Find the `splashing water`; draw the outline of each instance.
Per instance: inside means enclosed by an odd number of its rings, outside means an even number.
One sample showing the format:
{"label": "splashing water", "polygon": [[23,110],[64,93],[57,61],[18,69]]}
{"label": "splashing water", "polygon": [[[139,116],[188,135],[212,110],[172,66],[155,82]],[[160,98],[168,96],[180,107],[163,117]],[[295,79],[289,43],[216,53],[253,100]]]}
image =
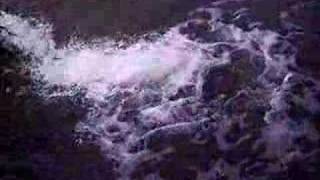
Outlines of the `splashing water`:
{"label": "splashing water", "polygon": [[132,46],[125,49],[116,49],[113,47],[107,48],[103,50],[99,49],[86,48],[69,52],[61,58],[63,61],[48,62],[40,67],[40,72],[46,72],[45,78],[50,82],[60,84],[69,85],[76,84],[88,88],[89,94],[102,95],[106,94],[110,91],[112,87],[130,87],[148,82],[164,82],[164,86],[171,87],[178,87],[191,81],[193,73],[197,68],[202,58],[199,49],[195,49],[194,45],[189,41],[180,35],[170,32],[159,42],[154,43],[140,42]]}
{"label": "splashing water", "polygon": [[[158,154],[154,154],[147,150],[158,146],[155,142],[167,146],[178,141],[183,141],[187,138],[192,139],[199,136],[198,129],[207,135],[214,132],[217,137],[217,142],[221,149],[227,150],[233,146],[221,139],[227,128],[233,124],[226,120],[235,118],[240,120],[244,114],[237,117],[228,117],[224,114],[219,127],[213,131],[211,126],[206,129],[203,124],[214,121],[220,123],[213,113],[220,113],[219,106],[227,106],[220,102],[220,96],[216,96],[211,102],[219,105],[211,106],[203,102],[204,84],[211,79],[217,78],[211,86],[209,91],[216,89],[223,96],[228,96],[229,90],[219,90],[220,85],[228,87],[229,81],[234,86],[236,93],[229,93],[236,99],[242,88],[253,94],[260,90],[263,95],[254,99],[271,105],[271,109],[260,118],[267,123],[278,122],[271,125],[271,130],[267,128],[262,131],[262,138],[266,139],[267,146],[271,149],[285,143],[289,144],[274,154],[280,157],[291,144],[287,139],[295,136],[288,128],[286,121],[282,122],[282,118],[287,115],[287,103],[284,99],[288,88],[288,80],[292,75],[289,71],[288,66],[295,67],[295,49],[288,41],[283,41],[283,47],[276,48],[280,52],[274,52],[274,46],[281,42],[280,35],[274,32],[257,28],[247,32],[231,24],[223,24],[215,19],[209,20],[210,32],[224,31],[219,36],[223,41],[208,43],[190,39],[179,31],[181,27],[187,26],[189,22],[180,24],[170,29],[154,41],[148,41],[142,38],[134,43],[123,48],[116,42],[111,39],[105,38],[103,43],[89,43],[75,42],[63,48],[57,49],[52,37],[51,26],[35,20],[28,20],[1,12],[0,25],[6,27],[13,36],[3,33],[6,42],[13,44],[23,51],[26,55],[30,55],[34,60],[28,64],[32,71],[34,80],[40,80],[47,83],[37,93],[47,96],[63,96],[67,94],[54,91],[45,91],[56,85],[66,87],[67,93],[72,94],[75,86],[86,90],[85,98],[93,100],[94,104],[87,116],[75,127],[77,131],[87,131],[99,137],[97,142],[101,147],[102,151],[117,157],[119,161],[123,162],[120,169],[125,172],[123,176],[129,177],[136,167],[149,159],[157,159],[164,154],[171,152],[170,148]],[[246,77],[246,73],[259,69],[258,64],[261,58],[265,67],[260,74],[245,79],[245,83],[251,83],[251,78],[259,87],[243,86],[241,78]],[[250,57],[234,61],[232,54],[241,50],[250,53]],[[318,101],[308,100],[312,105],[310,112],[316,111],[320,107]],[[217,70],[213,76],[206,77],[207,73],[220,67],[228,67],[221,72]],[[224,53],[220,56],[213,55],[222,47],[227,47]],[[293,49],[289,55],[280,51],[281,48]],[[138,150],[142,144],[142,150],[137,154],[131,153],[132,148]],[[218,10],[214,9],[206,9],[214,17]],[[230,74],[235,80],[223,79]],[[236,62],[240,62],[239,67],[232,64]],[[250,62],[241,63],[243,59]],[[229,73],[223,75],[224,70]],[[299,80],[304,79],[297,75]],[[179,139],[181,135],[186,138]],[[223,80],[219,80],[220,75]],[[311,95],[306,96],[311,99]]]}

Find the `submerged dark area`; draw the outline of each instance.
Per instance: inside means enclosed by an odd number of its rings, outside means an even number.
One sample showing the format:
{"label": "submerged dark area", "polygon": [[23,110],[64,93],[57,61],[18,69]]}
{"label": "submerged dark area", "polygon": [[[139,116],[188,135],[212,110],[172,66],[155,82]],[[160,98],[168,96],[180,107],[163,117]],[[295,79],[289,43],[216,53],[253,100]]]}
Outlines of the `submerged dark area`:
{"label": "submerged dark area", "polygon": [[48,0],[44,1],[40,0],[25,1],[15,0],[6,1],[4,0],[2,9],[6,9],[11,12],[18,13],[22,13],[26,16],[43,17],[51,22],[55,25],[55,34],[57,42],[62,42],[68,40],[71,35],[78,35],[83,38],[87,39],[109,35],[115,36],[121,38],[125,36],[141,35],[151,30],[162,30],[186,19],[188,12],[201,5],[209,3],[209,0],[201,0],[197,1],[191,0],[166,0],[160,1],[138,0],[133,1],[131,0],[73,0],[68,1],[62,0]]}
{"label": "submerged dark area", "polygon": [[[159,103],[158,97],[148,97],[140,102],[134,99],[135,95],[122,94],[110,100],[118,104],[121,98],[126,100],[125,108],[121,114],[122,122],[137,123],[137,127],[143,129],[140,139],[129,148],[130,153],[138,153],[144,149],[161,156],[147,154],[134,160],[133,167],[128,176],[132,179],[158,179],[183,180],[204,179],[221,180],[234,179],[249,180],[253,179],[270,180],[315,180],[320,178],[320,141],[318,137],[320,132],[320,109],[305,107],[309,105],[320,103],[320,92],[316,85],[320,80],[320,2],[315,0],[306,1],[292,0],[213,1],[208,0],[198,1],[186,0],[138,1],[60,0],[37,1],[0,0],[1,9],[11,13],[22,14],[26,16],[43,17],[53,24],[55,40],[62,44],[68,40],[71,35],[78,34],[80,38],[87,39],[110,35],[116,38],[138,36],[151,31],[164,31],[168,28],[186,20],[191,20],[180,28],[180,32],[189,38],[203,43],[226,42],[231,44],[216,46],[214,57],[221,57],[224,51],[232,51],[230,64],[212,67],[203,74],[204,82],[201,87],[202,92],[197,111],[192,117],[204,116],[208,119],[164,126],[139,124],[137,108],[140,104],[152,105]],[[0,180],[44,179],[49,180],[105,180],[122,179],[121,159],[114,156],[105,156],[95,141],[97,134],[75,131],[76,124],[84,118],[93,102],[89,99],[84,99],[83,91],[71,96],[52,97],[45,100],[34,92],[36,82],[31,79],[31,72],[22,65],[33,60],[22,50],[6,41],[2,34],[16,35],[7,32],[6,27],[0,25]],[[220,7],[222,12],[217,21],[233,25],[247,32],[257,28],[262,30],[269,29],[278,33],[287,41],[293,44],[297,49],[295,67],[287,67],[292,74],[287,82],[276,78],[271,75],[269,80],[280,86],[281,92],[281,101],[286,103],[285,108],[276,109],[273,105],[265,100],[268,89],[264,87],[256,80],[266,67],[263,61],[253,61],[249,51],[241,49],[233,50],[233,39],[223,36],[224,30],[211,31],[208,21],[213,18],[205,9],[210,7]],[[282,158],[269,154],[278,151],[269,147],[262,137],[265,131],[271,131],[285,124],[298,132],[304,127],[305,120],[314,131],[291,137],[280,137],[280,142],[292,141],[288,149],[280,153]],[[182,87],[175,95],[169,98],[173,101],[194,95],[193,87]],[[280,40],[279,44],[269,49],[274,54],[290,54],[293,50]],[[269,112],[271,119],[275,117],[280,120],[269,124],[262,119]],[[115,135],[110,138],[113,143],[122,142],[124,137]],[[110,126],[108,130],[111,134],[122,130]],[[189,15],[191,11],[200,7],[205,7],[200,12]],[[220,147],[220,138],[229,145]],[[271,137],[280,136],[283,132],[275,132]],[[85,141],[80,145],[76,140],[80,137]],[[312,103],[308,96],[313,98]]]}

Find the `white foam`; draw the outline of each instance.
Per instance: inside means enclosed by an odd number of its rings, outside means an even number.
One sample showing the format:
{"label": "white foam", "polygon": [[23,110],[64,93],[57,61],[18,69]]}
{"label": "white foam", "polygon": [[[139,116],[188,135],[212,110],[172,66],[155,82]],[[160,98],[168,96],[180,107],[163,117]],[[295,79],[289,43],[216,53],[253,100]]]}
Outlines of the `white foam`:
{"label": "white foam", "polygon": [[[44,59],[53,59],[55,52],[55,47],[56,45],[52,37],[52,26],[49,24],[43,23],[36,19],[31,18],[29,19],[24,19],[18,16],[13,15],[5,13],[0,11],[0,26],[6,27],[7,31],[2,32],[2,36],[6,38],[6,40],[19,48],[27,55],[29,55],[35,58]],[[13,35],[6,34],[8,33]]]}
{"label": "white foam", "polygon": [[[61,49],[56,49],[51,32],[52,29],[50,25],[41,23],[33,19],[36,25],[32,25],[30,20],[26,20],[17,16],[1,13],[0,25],[5,27],[15,36],[8,36],[6,40],[23,50],[26,54],[30,54],[34,57],[41,60],[39,62],[33,62],[35,74],[47,81],[49,85],[56,84],[70,87],[74,85],[87,89],[89,98],[101,99],[105,95],[111,92],[115,87],[119,88],[131,88],[142,84],[151,82],[160,83],[165,92],[174,92],[177,88],[186,84],[201,84],[201,77],[197,76],[197,72],[202,71],[203,67],[208,65],[208,62],[203,60],[209,57],[203,53],[203,49],[210,51],[210,46],[216,44],[202,44],[188,39],[179,33],[179,26],[172,28],[157,40],[153,42],[148,42],[142,39],[136,43],[124,49],[118,48],[115,42],[107,38],[101,38],[98,45],[76,41]],[[232,25],[227,28],[231,36],[237,41],[234,45],[243,48],[252,49],[249,44],[251,40],[256,41],[259,45],[264,50],[263,54],[266,58],[266,63],[268,67],[272,67],[277,66],[278,72],[283,73],[282,67],[286,65],[283,61],[274,62],[267,51],[276,41],[277,34],[270,31],[261,31],[257,29],[251,32],[247,33]],[[222,59],[215,59],[215,63],[223,63],[227,58]],[[212,13],[218,10],[212,9]],[[215,29],[214,24],[212,28]]]}
{"label": "white foam", "polygon": [[80,49],[64,51],[58,61],[48,61],[42,64],[39,69],[47,81],[57,84],[70,85],[76,84],[88,88],[89,94],[105,94],[111,91],[109,89],[115,86],[126,87],[147,82],[165,82],[165,86],[170,87],[178,87],[188,82],[192,81],[193,72],[197,69],[200,63],[203,58],[200,50],[194,46],[196,45],[179,34],[175,28],[166,34],[160,41],[151,43],[142,40],[135,44],[125,49],[120,49],[110,46],[105,49],[86,47]]}

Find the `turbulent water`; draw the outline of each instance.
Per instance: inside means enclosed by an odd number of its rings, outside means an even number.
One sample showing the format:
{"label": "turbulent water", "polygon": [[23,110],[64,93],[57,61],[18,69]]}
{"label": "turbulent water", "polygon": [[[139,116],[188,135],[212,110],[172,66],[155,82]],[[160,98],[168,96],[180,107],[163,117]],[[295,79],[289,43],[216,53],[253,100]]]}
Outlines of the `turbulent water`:
{"label": "turbulent water", "polygon": [[[57,48],[53,38],[51,25],[32,19],[24,18],[3,12],[0,17],[0,25],[7,29],[1,32],[4,42],[17,47],[33,60],[24,64],[31,72],[34,89],[33,93],[42,97],[45,101],[55,97],[75,97],[81,94],[81,100],[87,102],[85,107],[88,111],[75,127],[75,143],[79,146],[86,143],[99,144],[101,154],[106,158],[112,157],[118,164],[112,171],[119,172],[117,179],[246,179],[286,179],[282,172],[289,168],[286,163],[294,160],[308,163],[305,168],[312,174],[318,173],[318,167],[309,162],[318,151],[319,135],[313,123],[317,118],[320,108],[319,94],[320,85],[318,80],[299,69],[296,63],[297,45],[290,39],[303,33],[297,28],[284,35],[264,27],[263,23],[253,20],[248,9],[237,9],[229,18],[221,8],[200,8],[190,12],[188,20],[168,29],[165,33],[149,33],[136,39],[132,42],[118,41],[108,37],[100,38],[87,42],[75,39],[63,47]],[[304,145],[297,143],[297,139],[304,139],[314,145],[303,151]]]}

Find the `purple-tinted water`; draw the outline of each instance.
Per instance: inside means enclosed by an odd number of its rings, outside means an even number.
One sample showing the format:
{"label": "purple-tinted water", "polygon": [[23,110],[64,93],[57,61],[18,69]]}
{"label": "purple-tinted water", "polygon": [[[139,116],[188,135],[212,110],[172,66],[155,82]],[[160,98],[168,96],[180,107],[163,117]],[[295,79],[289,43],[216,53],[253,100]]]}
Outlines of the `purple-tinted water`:
{"label": "purple-tinted water", "polygon": [[[319,4],[315,1],[265,1],[261,0],[247,1],[120,1],[21,1],[3,1],[1,8],[7,10],[0,15],[1,45],[1,104],[3,129],[8,129],[0,139],[3,153],[1,157],[0,178],[7,179],[146,179],[300,179],[315,179],[319,174],[319,133],[320,95],[318,49],[318,25],[315,21],[319,15]],[[22,62],[16,64],[11,62],[15,59]],[[43,18],[38,21],[29,17]]]}

